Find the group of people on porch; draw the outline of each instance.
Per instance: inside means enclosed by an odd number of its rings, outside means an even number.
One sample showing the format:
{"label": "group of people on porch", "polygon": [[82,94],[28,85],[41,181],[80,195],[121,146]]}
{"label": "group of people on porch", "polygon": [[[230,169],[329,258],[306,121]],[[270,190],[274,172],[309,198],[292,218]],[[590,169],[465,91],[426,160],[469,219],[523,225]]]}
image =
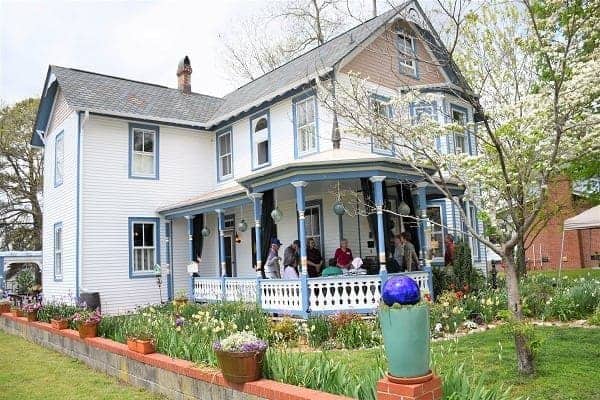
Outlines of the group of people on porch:
{"label": "group of people on porch", "polygon": [[[342,275],[351,271],[359,271],[363,263],[360,257],[354,257],[346,239],[342,239],[332,258],[328,259],[327,265],[314,238],[308,238],[306,251],[307,263],[307,274],[310,278]],[[273,237],[265,265],[265,275],[267,279],[295,279],[300,277],[300,240],[295,240],[283,250],[283,259],[278,255],[282,244],[279,239]],[[405,232],[394,237],[394,246],[388,269],[389,272],[395,272],[414,271],[418,270],[419,260],[409,233]]]}

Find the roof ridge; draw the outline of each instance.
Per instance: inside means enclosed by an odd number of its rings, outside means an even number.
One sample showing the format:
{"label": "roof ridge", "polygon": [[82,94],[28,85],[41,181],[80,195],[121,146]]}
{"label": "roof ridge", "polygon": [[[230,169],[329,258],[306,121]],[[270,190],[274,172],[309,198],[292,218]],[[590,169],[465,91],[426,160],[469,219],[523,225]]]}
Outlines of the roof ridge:
{"label": "roof ridge", "polygon": [[399,8],[404,6],[406,2],[400,5],[389,10],[381,14],[374,17],[368,19],[359,24],[348,29],[329,39],[323,43],[300,54],[282,64],[271,70],[263,74],[256,78],[249,81],[228,93],[223,96],[224,98],[231,94],[260,79],[289,64],[294,61],[314,51],[325,45],[358,28],[368,23],[389,13],[398,12]]}
{"label": "roof ridge", "polygon": [[[158,87],[164,89],[179,91],[179,89],[174,88],[163,85],[127,78],[106,74],[91,71],[75,68],[56,65],[51,64],[50,67],[55,68],[67,69],[73,71],[85,73],[115,79],[136,83]],[[195,92],[191,92],[190,94],[201,96],[209,97],[220,100],[224,98],[211,95]]]}

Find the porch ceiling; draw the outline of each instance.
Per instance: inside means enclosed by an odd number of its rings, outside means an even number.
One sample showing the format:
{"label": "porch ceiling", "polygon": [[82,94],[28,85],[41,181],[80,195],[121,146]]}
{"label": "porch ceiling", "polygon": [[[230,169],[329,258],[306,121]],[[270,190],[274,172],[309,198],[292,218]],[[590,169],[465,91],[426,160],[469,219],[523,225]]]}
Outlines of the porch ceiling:
{"label": "porch ceiling", "polygon": [[193,197],[177,203],[162,207],[157,210],[158,213],[168,219],[174,219],[183,217],[189,215],[193,215],[215,210],[219,208],[229,208],[252,202],[247,196],[245,188],[237,184],[236,185],[219,190],[212,191],[199,196]]}

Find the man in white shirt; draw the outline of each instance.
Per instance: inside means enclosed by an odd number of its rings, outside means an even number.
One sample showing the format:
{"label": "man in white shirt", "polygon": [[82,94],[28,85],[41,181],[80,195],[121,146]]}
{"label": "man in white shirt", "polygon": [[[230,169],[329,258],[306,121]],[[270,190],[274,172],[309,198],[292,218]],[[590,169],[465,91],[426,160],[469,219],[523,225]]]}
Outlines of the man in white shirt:
{"label": "man in white shirt", "polygon": [[280,263],[281,259],[278,255],[278,251],[282,243],[276,238],[271,239],[271,247],[266,261],[265,268],[265,275],[267,279],[281,279],[280,270]]}

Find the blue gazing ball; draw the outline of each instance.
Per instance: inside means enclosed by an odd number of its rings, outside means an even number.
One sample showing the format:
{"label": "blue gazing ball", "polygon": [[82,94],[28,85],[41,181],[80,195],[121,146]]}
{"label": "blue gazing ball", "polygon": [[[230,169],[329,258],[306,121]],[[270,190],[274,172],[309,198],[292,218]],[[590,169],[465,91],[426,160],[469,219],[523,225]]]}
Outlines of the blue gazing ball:
{"label": "blue gazing ball", "polygon": [[420,290],[416,281],[408,276],[395,276],[386,281],[383,287],[382,296],[383,301],[387,306],[391,306],[396,303],[403,305],[417,304],[420,300]]}

